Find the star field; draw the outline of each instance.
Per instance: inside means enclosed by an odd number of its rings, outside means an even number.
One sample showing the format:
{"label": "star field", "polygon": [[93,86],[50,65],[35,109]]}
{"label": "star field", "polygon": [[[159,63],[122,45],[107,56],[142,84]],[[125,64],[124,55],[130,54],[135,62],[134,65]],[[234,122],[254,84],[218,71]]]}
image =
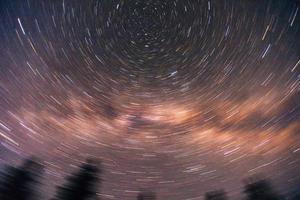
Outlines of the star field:
{"label": "star field", "polygon": [[238,1],[171,0],[167,1],[151,0],[138,1],[130,0],[88,0],[84,1],[68,0],[57,1],[1,0],[0,8],[0,169],[4,164],[17,165],[25,158],[32,155],[37,156],[45,167],[42,191],[47,200],[55,193],[55,187],[83,161],[87,158],[101,159],[103,163],[103,182],[99,195],[103,199],[134,199],[141,189],[148,189],[156,193],[158,199],[187,200],[202,199],[205,192],[216,189],[225,189],[231,199],[242,199],[243,179],[258,174],[272,180],[276,189],[288,197],[300,184],[300,48],[300,14],[298,1],[274,1],[270,0]]}

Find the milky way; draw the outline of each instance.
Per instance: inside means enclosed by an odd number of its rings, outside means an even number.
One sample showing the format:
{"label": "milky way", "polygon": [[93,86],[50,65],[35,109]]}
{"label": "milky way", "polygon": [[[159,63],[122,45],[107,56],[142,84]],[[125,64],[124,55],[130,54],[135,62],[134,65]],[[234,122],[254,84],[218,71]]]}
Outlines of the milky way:
{"label": "milky way", "polygon": [[64,177],[72,172],[87,158],[101,159],[103,163],[103,183],[99,194],[102,199],[134,199],[140,189],[155,191],[158,199],[182,200],[187,199],[202,199],[205,192],[221,188],[226,190],[231,199],[240,199],[243,195],[243,179],[258,174],[272,180],[277,190],[288,196],[300,185],[300,91],[300,14],[298,1],[272,1],[258,0],[254,1],[146,0],[140,1],[126,0],[84,0],[45,1],[22,0],[0,0],[0,27],[0,158],[1,168],[5,165],[18,165],[25,158],[34,155],[40,159],[46,169],[42,183],[45,199],[52,196],[57,185],[62,183]]}

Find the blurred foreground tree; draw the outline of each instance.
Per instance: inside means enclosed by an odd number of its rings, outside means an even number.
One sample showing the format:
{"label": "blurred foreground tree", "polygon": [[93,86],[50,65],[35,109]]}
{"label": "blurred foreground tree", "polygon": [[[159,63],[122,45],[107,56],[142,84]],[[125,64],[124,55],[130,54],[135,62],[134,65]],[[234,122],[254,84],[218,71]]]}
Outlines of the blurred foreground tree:
{"label": "blurred foreground tree", "polygon": [[217,191],[213,191],[206,193],[205,198],[205,200],[226,200],[228,199],[226,194],[224,190],[215,190]]}
{"label": "blurred foreground tree", "polygon": [[59,187],[56,195],[55,200],[86,200],[97,199],[97,192],[98,182],[100,182],[99,173],[100,175],[101,171],[94,161],[88,161],[82,165],[77,173],[75,173],[71,176],[67,178],[67,183],[65,184],[61,187]]}
{"label": "blurred foreground tree", "polygon": [[247,196],[247,200],[281,200],[284,198],[282,197],[276,193],[272,187],[272,186],[268,180],[259,180],[253,181],[253,179],[251,179],[247,182],[249,183],[246,183],[244,191],[245,192]]}
{"label": "blurred foreground tree", "polygon": [[151,192],[142,192],[138,194],[137,199],[138,200],[155,200],[156,198],[155,194]]}
{"label": "blurred foreground tree", "polygon": [[8,167],[6,171],[1,175],[0,190],[0,200],[30,200],[37,199],[37,193],[35,192],[35,188],[38,183],[38,179],[41,174],[43,169],[42,165],[37,162],[33,157],[32,159],[28,159],[19,167]]}

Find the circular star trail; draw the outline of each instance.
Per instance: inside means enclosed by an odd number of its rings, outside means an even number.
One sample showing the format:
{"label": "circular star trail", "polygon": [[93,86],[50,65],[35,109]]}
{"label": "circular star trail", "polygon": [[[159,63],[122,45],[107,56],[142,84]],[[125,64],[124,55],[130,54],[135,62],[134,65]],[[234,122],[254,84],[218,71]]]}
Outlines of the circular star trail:
{"label": "circular star trail", "polygon": [[158,199],[203,199],[204,192],[224,188],[232,199],[242,198],[243,180],[255,174],[262,174],[273,181],[276,188],[286,196],[290,196],[300,183],[300,137],[299,133],[300,99],[299,87],[300,83],[300,26],[299,3],[295,1],[233,1],[171,0],[167,1],[153,0],[135,1],[131,0],[43,1],[15,1],[1,0],[0,5],[0,159],[1,164],[18,165],[22,159],[34,154],[41,160],[46,170],[43,189],[46,200],[54,194],[55,187],[85,159],[94,158],[102,160],[104,169],[103,182],[99,195],[103,199],[134,199],[140,190],[150,190],[156,193]]}

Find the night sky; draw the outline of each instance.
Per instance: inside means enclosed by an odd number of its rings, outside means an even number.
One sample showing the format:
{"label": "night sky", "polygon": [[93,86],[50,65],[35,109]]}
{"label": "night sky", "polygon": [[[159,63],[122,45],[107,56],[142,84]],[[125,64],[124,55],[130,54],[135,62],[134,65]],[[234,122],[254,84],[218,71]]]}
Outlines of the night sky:
{"label": "night sky", "polygon": [[103,181],[99,195],[103,199],[134,199],[141,189],[151,190],[157,194],[158,200],[202,200],[205,192],[217,189],[225,189],[232,200],[243,198],[243,179],[256,175],[271,179],[276,190],[289,197],[300,184],[300,8],[298,1],[288,0],[218,0],[214,1],[194,0],[59,0],[0,0],[0,169],[7,165],[18,165],[26,158],[33,155],[39,158],[45,167],[41,190],[46,200],[54,194],[56,185],[64,183],[63,179],[87,158],[101,159],[103,164]]}

